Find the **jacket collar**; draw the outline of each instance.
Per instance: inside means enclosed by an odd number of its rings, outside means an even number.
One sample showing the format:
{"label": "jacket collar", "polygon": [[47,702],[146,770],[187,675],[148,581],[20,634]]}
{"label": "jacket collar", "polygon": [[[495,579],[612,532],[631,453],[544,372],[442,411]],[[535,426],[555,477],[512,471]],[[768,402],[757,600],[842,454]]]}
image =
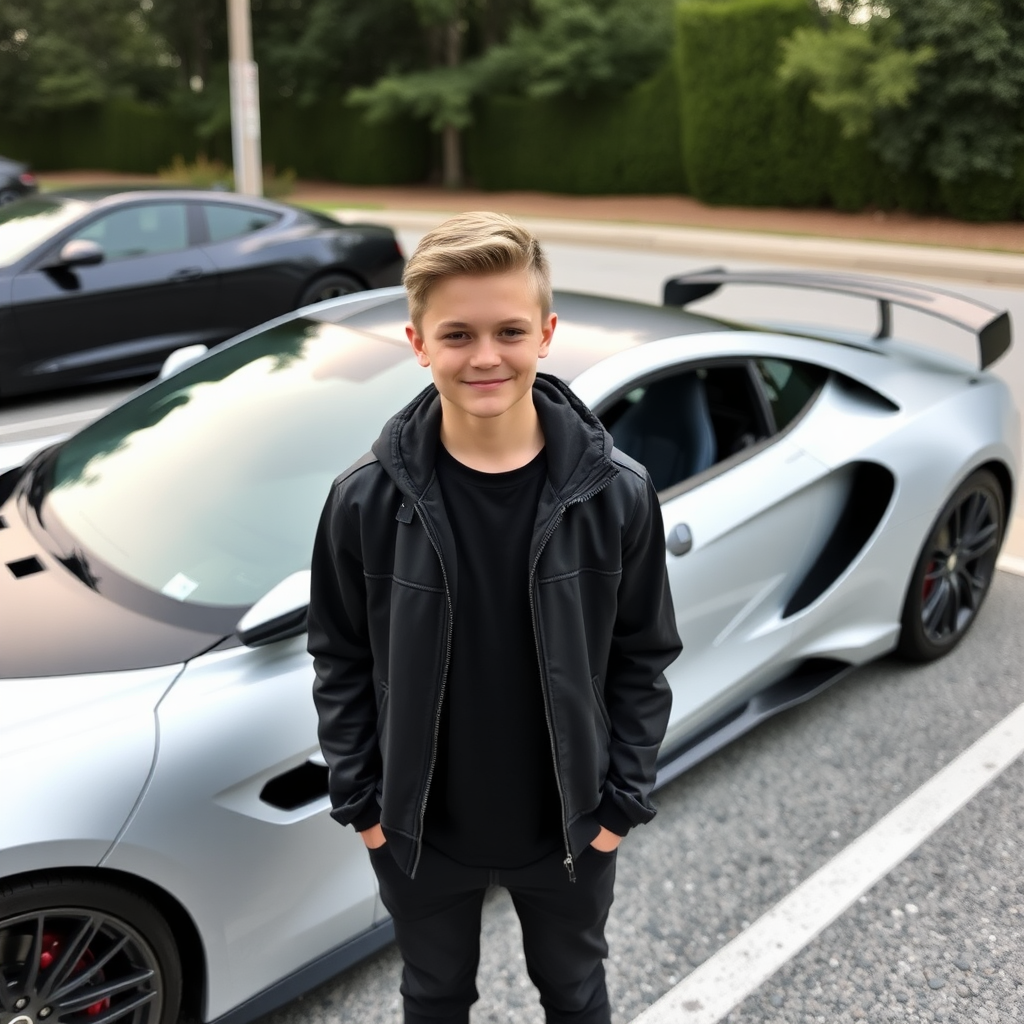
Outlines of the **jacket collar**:
{"label": "jacket collar", "polygon": [[[563,381],[551,375],[538,373],[533,388],[533,396],[544,436],[549,482],[558,502],[562,504],[584,493],[607,475],[616,472],[611,460],[612,439],[596,416]],[[382,466],[406,497],[417,503],[423,498],[433,478],[441,420],[441,401],[436,389],[432,383],[386,423],[372,450]]]}

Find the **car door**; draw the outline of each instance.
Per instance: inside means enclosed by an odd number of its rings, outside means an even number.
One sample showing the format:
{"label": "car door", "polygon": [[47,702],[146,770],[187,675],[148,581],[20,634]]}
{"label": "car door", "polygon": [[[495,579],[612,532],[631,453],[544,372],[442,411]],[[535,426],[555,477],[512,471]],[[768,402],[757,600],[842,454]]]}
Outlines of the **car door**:
{"label": "car door", "polygon": [[141,874],[175,896],[188,909],[205,940],[209,994],[208,1017],[213,1017],[373,926],[377,884],[360,836],[331,819],[326,777],[317,739],[317,719],[311,695],[312,664],[303,635],[255,648],[239,647],[205,654],[189,663],[158,709],[159,747],[146,795],[107,862],[108,867]]}
{"label": "car door", "polygon": [[[618,447],[647,465],[659,493],[667,540],[667,564],[683,652],[667,672],[674,693],[666,747],[721,718],[757,690],[789,669],[783,655],[792,630],[783,613],[787,598],[820,549],[833,521],[830,508],[837,500],[825,479],[828,469],[804,452],[791,433],[798,413],[786,407],[777,421],[758,360],[724,360],[674,365],[641,382],[626,385],[601,414]],[[805,373],[804,405],[810,402],[821,374],[810,367]],[[799,401],[792,388],[786,394],[790,406]],[[774,368],[782,375],[794,364],[780,364]]]}
{"label": "car door", "polygon": [[197,204],[200,228],[205,234],[204,253],[216,268],[219,284],[216,321],[227,337],[293,309],[304,282],[313,274],[314,268],[305,266],[294,250],[294,239],[285,239],[272,228],[283,219],[278,212],[231,202],[211,201]]}
{"label": "car door", "polygon": [[[191,343],[208,343],[215,338],[210,328],[216,293],[216,279],[210,259],[192,243],[195,234],[187,205],[181,201],[139,201],[101,212],[61,238],[57,246],[15,277],[12,291],[15,329],[24,342],[23,374],[58,385],[80,379],[105,379],[156,370],[168,352]],[[104,251],[104,261],[95,265],[59,269],[47,268],[63,245],[76,238],[97,242]]]}

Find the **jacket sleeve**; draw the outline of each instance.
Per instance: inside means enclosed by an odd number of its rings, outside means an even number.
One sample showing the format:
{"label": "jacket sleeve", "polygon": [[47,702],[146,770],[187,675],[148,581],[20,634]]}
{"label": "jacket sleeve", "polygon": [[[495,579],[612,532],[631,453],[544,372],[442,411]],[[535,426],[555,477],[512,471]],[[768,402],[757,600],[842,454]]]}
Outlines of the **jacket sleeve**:
{"label": "jacket sleeve", "polygon": [[379,823],[380,813],[377,791],[382,769],[376,729],[376,709],[358,516],[344,504],[344,487],[336,484],[325,506],[317,530],[312,557],[310,602],[308,613],[308,649],[314,660],[313,698],[319,718],[318,737],[328,767],[332,817],[361,831]]}
{"label": "jacket sleeve", "polygon": [[645,474],[643,489],[623,539],[622,571],[605,688],[605,699],[611,723],[610,764],[596,818],[602,826],[622,836],[633,826],[649,821],[656,813],[648,800],[656,778],[656,757],[667,728],[672,694],[663,672],[681,651],[666,568],[664,531],[658,498],[649,477]]}

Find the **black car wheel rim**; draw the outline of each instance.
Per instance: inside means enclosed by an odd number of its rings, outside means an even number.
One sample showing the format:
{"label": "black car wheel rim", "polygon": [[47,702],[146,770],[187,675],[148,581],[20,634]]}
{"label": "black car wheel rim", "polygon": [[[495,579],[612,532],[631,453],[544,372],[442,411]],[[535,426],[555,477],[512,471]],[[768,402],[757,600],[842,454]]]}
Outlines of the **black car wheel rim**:
{"label": "black car wheel rim", "polygon": [[159,1020],[162,1006],[161,973],[155,955],[142,937],[124,922],[99,912],[77,908],[63,908],[25,914],[0,921],[0,1024],[110,1024],[116,1020],[128,1024],[150,1024]]}
{"label": "black car wheel rim", "polygon": [[927,561],[922,587],[922,626],[926,640],[936,645],[946,645],[966,629],[980,606],[992,577],[1001,530],[1000,513],[994,496],[984,489],[970,493],[951,510],[936,533]]}
{"label": "black car wheel rim", "polygon": [[344,285],[335,284],[327,285],[320,289],[316,297],[315,301],[322,301],[346,295],[352,290]]}

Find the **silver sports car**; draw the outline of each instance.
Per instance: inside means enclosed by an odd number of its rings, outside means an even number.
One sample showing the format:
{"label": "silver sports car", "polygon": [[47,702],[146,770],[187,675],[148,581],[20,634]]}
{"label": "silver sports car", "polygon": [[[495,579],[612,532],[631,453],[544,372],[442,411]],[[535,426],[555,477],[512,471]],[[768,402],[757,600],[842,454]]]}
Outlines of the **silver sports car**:
{"label": "silver sports car", "polygon": [[[405,294],[393,287],[325,302],[270,322],[190,363],[187,352],[158,380],[85,429],[0,475],[0,822],[0,1024],[111,1022],[169,1024],[180,1016],[241,1024],[281,1004],[389,941],[391,931],[362,842],[330,819],[303,633],[311,540],[331,479],[368,448],[386,416],[430,382],[404,341]],[[1011,344],[1008,316],[944,292],[859,276],[708,272],[670,280],[660,307],[574,294],[556,296],[559,325],[546,369],[562,376],[600,415],[620,447],[648,466],[661,497],[669,571],[685,650],[669,671],[675,701],[660,764],[662,783],[763,719],[814,694],[851,668],[893,650],[924,660],[950,651],[969,627],[985,598],[1014,497],[1020,465],[1020,421],[1005,385],[985,370]],[[860,295],[879,302],[881,325],[876,336],[755,329],[698,316],[686,306],[717,288],[746,283],[808,287]],[[892,303],[934,313],[967,329],[978,356],[965,362],[933,354],[889,336]]]}

